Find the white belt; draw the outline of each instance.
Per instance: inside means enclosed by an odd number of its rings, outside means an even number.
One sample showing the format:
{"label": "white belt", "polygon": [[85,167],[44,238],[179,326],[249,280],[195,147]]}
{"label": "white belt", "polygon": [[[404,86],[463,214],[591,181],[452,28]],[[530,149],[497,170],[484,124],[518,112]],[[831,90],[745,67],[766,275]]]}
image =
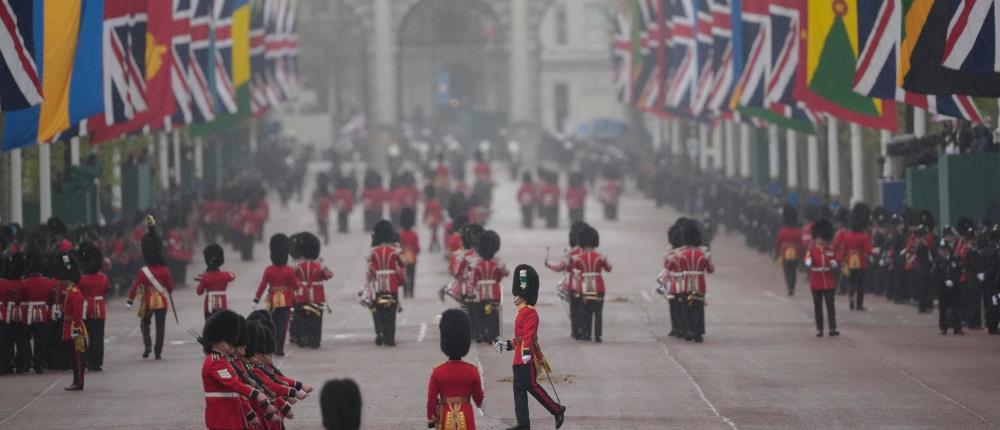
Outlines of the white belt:
{"label": "white belt", "polygon": [[385,276],[394,274],[397,272],[394,270],[378,270],[375,272],[376,276]]}
{"label": "white belt", "polygon": [[595,278],[601,274],[593,272],[589,272],[587,273],[583,273],[580,275],[584,278]]}
{"label": "white belt", "polygon": [[207,294],[209,298],[217,296],[225,296],[226,292],[222,291],[208,291]]}
{"label": "white belt", "polygon": [[237,398],[241,396],[237,393],[227,392],[208,392],[204,394],[206,398]]}
{"label": "white belt", "polygon": [[685,271],[681,273],[684,275],[702,275],[705,273],[701,271]]}
{"label": "white belt", "polygon": [[816,268],[810,269],[814,272],[827,272],[831,270],[830,268],[825,268]]}
{"label": "white belt", "polygon": [[96,301],[104,301],[104,296],[95,296],[94,299]]}

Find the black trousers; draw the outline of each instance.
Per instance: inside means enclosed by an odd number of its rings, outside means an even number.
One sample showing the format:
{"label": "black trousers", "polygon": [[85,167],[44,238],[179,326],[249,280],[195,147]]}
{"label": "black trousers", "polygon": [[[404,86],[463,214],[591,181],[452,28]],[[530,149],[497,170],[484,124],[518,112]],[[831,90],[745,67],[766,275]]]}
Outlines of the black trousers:
{"label": "black trousers", "polygon": [[618,203],[605,203],[604,206],[604,215],[606,220],[613,221],[617,220],[618,216]]}
{"label": "black trousers", "polygon": [[415,271],[416,265],[414,264],[407,264],[405,267],[407,276],[406,281],[404,284],[404,297],[409,298],[413,298],[414,296]]}
{"label": "black trousers", "polygon": [[[530,418],[527,397],[529,393],[547,410],[553,415],[557,415],[560,411],[560,407],[537,382],[536,367],[533,363],[531,364],[513,365],[513,387],[515,411],[518,426],[530,426]],[[521,352],[515,351],[516,354]]]}
{"label": "black trousers", "polygon": [[989,333],[996,333],[1000,332],[1000,295],[1000,289],[996,282],[991,282],[984,288],[985,298],[984,296],[985,319],[986,327]]}
{"label": "black trousers", "polygon": [[45,358],[46,368],[56,370],[64,370],[71,369],[72,363],[72,351],[68,342],[62,342],[62,334],[63,320],[59,319],[48,322],[47,335],[49,338],[49,343],[48,356]]}
{"label": "black trousers", "polygon": [[[166,315],[167,309],[160,309],[158,310],[148,311],[141,320],[140,327],[144,344],[144,350],[147,354],[152,349],[156,357],[160,357],[162,353],[164,341],[164,336]],[[151,321],[155,319],[155,325],[156,335],[155,346],[153,346],[150,330]]]}
{"label": "black trousers", "polygon": [[375,329],[377,336],[381,338],[384,342],[395,343],[396,319],[398,304],[394,302],[392,305],[385,306],[383,305],[376,305],[374,309],[374,315]]}
{"label": "black trousers", "polygon": [[578,297],[572,296],[569,299],[569,314],[571,329],[571,338],[578,339],[582,336],[581,329],[581,323],[582,319],[581,314],[581,310],[582,306],[581,301]]}
{"label": "black trousers", "polygon": [[679,320],[681,316],[679,307],[680,305],[676,296],[672,298],[668,298],[669,311],[670,317],[671,326],[671,330],[670,334],[673,335],[680,333],[681,324]]}
{"label": "black trousers", "polygon": [[[44,325],[38,325],[14,324],[13,326],[15,349],[14,362],[15,360],[15,370],[19,372],[25,372],[32,368],[39,369],[43,368],[40,358],[46,354],[45,350],[48,342],[48,337],[44,335]],[[32,337],[36,341],[32,345]],[[38,358],[34,355],[38,353]]]}
{"label": "black trousers", "polygon": [[489,342],[495,339],[499,336],[500,318],[500,310],[498,302],[483,302],[482,305],[483,312],[482,317],[482,326],[481,339],[485,342]]}
{"label": "black trousers", "polygon": [[851,305],[851,309],[861,309],[864,307],[865,285],[866,269],[854,269],[849,272],[848,282],[849,280],[849,296]]}
{"label": "black trousers", "polygon": [[294,305],[291,310],[291,314],[289,323],[288,338],[290,343],[298,344],[302,336],[301,323],[303,319],[303,310],[302,305]]}
{"label": "black trousers", "polygon": [[522,226],[526,228],[533,228],[534,210],[533,206],[523,205],[521,207],[521,212]]}
{"label": "black trousers", "polygon": [[912,288],[915,290],[915,297],[918,302],[918,311],[929,312],[933,310],[934,284],[929,278],[928,270],[921,267],[909,272],[911,276],[909,280]]}
{"label": "black trousers", "polygon": [[371,231],[375,223],[382,217],[383,211],[381,208],[376,209],[364,209],[364,225],[365,231]]}
{"label": "black trousers", "polygon": [[554,207],[548,207],[544,208],[545,215],[546,221],[546,227],[552,229],[558,227],[559,211],[558,205]]}
{"label": "black trousers", "polygon": [[473,341],[481,340],[483,321],[483,304],[480,302],[472,302],[463,304],[463,308],[470,317],[471,329],[471,333]]}
{"label": "black trousers", "polygon": [[338,233],[346,233],[349,231],[348,224],[350,212],[346,211],[338,211],[338,218],[337,216],[338,224]]}
{"label": "black trousers", "polygon": [[950,328],[957,332],[961,329],[961,325],[962,321],[960,307],[960,300],[961,294],[955,286],[951,288],[943,288],[939,295],[939,329],[943,332]]}
{"label": "black trousers", "polygon": [[693,297],[689,298],[686,312],[688,317],[687,326],[687,331],[690,336],[694,338],[698,338],[704,335],[705,331],[704,297],[699,295],[693,295]]}
{"label": "black trousers", "polygon": [[783,263],[783,268],[786,285],[787,289],[789,293],[794,293],[797,275],[798,260],[785,260]]}
{"label": "black trousers", "polygon": [[963,315],[966,326],[972,329],[979,329],[983,326],[982,312],[983,290],[982,283],[973,275],[966,284],[962,291],[963,295],[962,299],[963,303]]}
{"label": "black trousers", "polygon": [[238,242],[237,246],[240,251],[242,261],[252,261],[253,259],[254,236],[247,234],[237,233],[237,238]]}
{"label": "black trousers", "polygon": [[831,332],[837,330],[835,303],[835,289],[829,289],[827,290],[813,290],[812,293],[814,305],[815,324],[818,331],[823,331],[824,327],[823,312],[824,314],[824,303],[826,309],[827,319],[829,323],[829,328]]}
{"label": "black trousers", "polygon": [[590,339],[593,332],[593,339],[599,339],[602,335],[603,317],[602,319],[603,309],[603,301],[604,295],[600,294],[597,299],[583,299],[583,318],[582,334],[585,339]]}
{"label": "black trousers", "polygon": [[83,355],[85,364],[87,369],[93,369],[102,368],[104,355],[104,342],[105,320],[101,319],[88,319],[83,322],[87,330],[89,343],[87,348]]}
{"label": "black trousers", "polygon": [[288,326],[291,313],[291,307],[280,307],[272,310],[272,318],[275,324],[275,330],[276,354],[283,355],[288,331]]}
{"label": "black trousers", "polygon": [[676,311],[677,309],[677,332],[679,337],[687,337],[689,332],[689,316],[688,295],[684,293],[677,294],[675,299],[677,304]]}
{"label": "black trousers", "polygon": [[314,348],[318,348],[321,342],[322,332],[323,314],[316,315],[309,312],[303,311],[296,316],[300,319],[299,330],[299,345],[303,347]]}
{"label": "black trousers", "polygon": [[[72,350],[72,358],[73,384],[80,388],[84,388],[84,376],[85,372],[84,367],[84,361],[83,354],[74,347]],[[68,341],[69,345],[73,345],[74,341]]]}
{"label": "black trousers", "polygon": [[14,336],[13,325],[4,322],[0,322],[0,376],[14,372]]}

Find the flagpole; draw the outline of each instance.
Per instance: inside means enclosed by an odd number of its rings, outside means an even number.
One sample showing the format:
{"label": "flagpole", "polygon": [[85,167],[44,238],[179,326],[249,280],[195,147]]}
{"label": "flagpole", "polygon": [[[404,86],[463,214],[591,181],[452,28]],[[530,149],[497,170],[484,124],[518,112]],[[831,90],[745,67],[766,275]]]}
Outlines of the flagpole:
{"label": "flagpole", "polygon": [[22,175],[22,152],[20,148],[9,151],[10,167],[10,215],[10,222],[22,225],[24,224],[23,215]]}
{"label": "flagpole", "polygon": [[827,153],[828,175],[828,193],[831,198],[839,198],[841,193],[840,180],[840,175],[838,125],[837,119],[831,115],[827,121]]}
{"label": "flagpole", "polygon": [[44,143],[39,143],[39,180],[40,216],[40,223],[44,224],[52,216],[51,173],[51,148],[50,144]]}

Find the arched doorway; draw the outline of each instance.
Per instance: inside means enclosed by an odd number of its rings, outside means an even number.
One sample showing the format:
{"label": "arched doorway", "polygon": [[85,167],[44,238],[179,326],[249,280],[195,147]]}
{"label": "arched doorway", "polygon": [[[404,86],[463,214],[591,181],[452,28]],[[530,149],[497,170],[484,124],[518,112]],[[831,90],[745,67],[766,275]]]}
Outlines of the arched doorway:
{"label": "arched doorway", "polygon": [[440,134],[451,133],[467,145],[486,139],[498,132],[504,125],[509,103],[508,55],[505,30],[495,10],[485,2],[477,0],[422,0],[411,8],[402,20],[399,33],[398,116],[401,121],[420,127],[430,127]]}

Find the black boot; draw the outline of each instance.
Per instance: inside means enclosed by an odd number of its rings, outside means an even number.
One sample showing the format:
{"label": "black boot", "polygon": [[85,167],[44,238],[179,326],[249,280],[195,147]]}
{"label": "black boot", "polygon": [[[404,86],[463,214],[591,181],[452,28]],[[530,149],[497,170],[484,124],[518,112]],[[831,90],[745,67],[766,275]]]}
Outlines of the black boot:
{"label": "black boot", "polygon": [[566,407],[564,406],[560,406],[560,410],[558,414],[555,415],[555,427],[556,429],[560,429],[564,422],[565,416]]}

